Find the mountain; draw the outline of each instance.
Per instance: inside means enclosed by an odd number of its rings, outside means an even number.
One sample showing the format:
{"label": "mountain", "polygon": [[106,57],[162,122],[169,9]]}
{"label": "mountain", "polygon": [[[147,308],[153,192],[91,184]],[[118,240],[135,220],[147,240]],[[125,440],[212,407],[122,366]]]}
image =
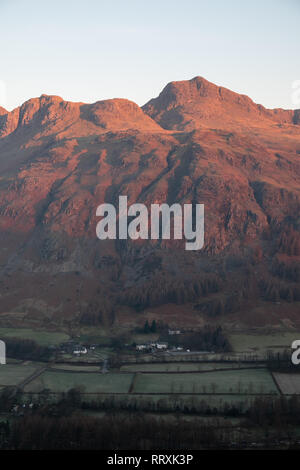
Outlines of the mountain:
{"label": "mountain", "polygon": [[217,125],[229,128],[233,126],[260,125],[264,126],[276,123],[299,124],[300,122],[299,110],[295,111],[279,109],[269,110],[260,105],[254,103],[248,96],[239,94],[232,91],[209,82],[201,77],[197,77],[188,81],[171,82],[165,87],[158,97],[149,101],[143,108],[146,113],[154,119],[163,127],[167,129],[180,130],[192,130],[206,125],[213,126]]}
{"label": "mountain", "polygon": [[[0,108],[0,295],[0,322],[36,322],[48,324],[101,324],[106,326],[131,325],[143,321],[143,311],[171,323],[196,325],[215,321],[236,325],[280,324],[287,321],[297,325],[300,299],[300,110],[266,109],[249,98],[213,84],[199,76],[191,80],[169,83],[159,95],[141,108],[133,102],[123,99],[112,99],[89,104],[68,102],[59,97],[43,95],[28,101],[11,112]],[[96,207],[103,202],[117,203],[119,195],[127,195],[129,204],[137,201],[149,205],[153,203],[203,203],[205,207],[205,244],[203,250],[187,253],[181,241],[97,240],[96,235]]]}

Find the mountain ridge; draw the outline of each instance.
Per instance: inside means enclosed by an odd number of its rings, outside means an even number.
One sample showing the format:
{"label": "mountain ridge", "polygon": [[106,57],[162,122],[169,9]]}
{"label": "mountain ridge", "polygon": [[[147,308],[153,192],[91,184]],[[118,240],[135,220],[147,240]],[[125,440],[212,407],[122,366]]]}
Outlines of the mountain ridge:
{"label": "mountain ridge", "polygon": [[[229,114],[225,112],[225,116],[234,115],[235,122],[242,118],[252,117],[260,121],[264,119],[280,124],[300,124],[300,109],[291,110],[279,108],[269,109],[260,104],[256,103],[246,95],[237,93],[227,88],[216,85],[200,76],[197,76],[190,80],[174,81],[167,84],[157,98],[153,98],[140,107],[132,101],[122,98],[99,100],[91,104],[80,102],[65,101],[60,96],[43,94],[37,98],[32,98],[26,101],[20,106],[9,112],[0,106],[0,136],[6,136],[31,120],[36,113],[43,111],[48,119],[55,116],[55,112],[61,111],[61,117],[65,118],[67,113],[73,114],[74,121],[80,117],[80,108],[84,108],[86,115],[91,115],[91,119],[101,127],[115,127],[111,119],[107,124],[99,122],[99,113],[116,114],[124,113],[122,130],[131,128],[124,125],[126,121],[126,112],[130,122],[130,113],[141,120],[142,116],[138,109],[155,121],[156,125],[168,130],[190,130],[196,128],[195,122],[184,122],[184,118],[179,115],[186,111],[190,115],[190,106],[194,108],[191,118],[198,114],[198,121],[203,124],[212,119],[216,120],[223,116],[220,111],[224,111],[224,103],[228,107]],[[156,127],[154,123],[145,119],[144,130],[148,124],[152,131]],[[180,123],[173,123],[171,113],[177,113],[176,118]],[[198,100],[203,101],[200,108],[196,106]],[[240,108],[243,112],[242,117],[236,112]],[[98,117],[95,116],[95,111],[98,107]],[[234,109],[230,109],[232,105],[236,105]],[[164,115],[159,115],[161,110]]]}
{"label": "mountain ridge", "polygon": [[[101,323],[109,326],[140,320],[141,313],[150,309],[159,315],[180,305],[182,316],[176,315],[176,322],[186,322],[188,317],[191,326],[214,320],[216,315],[226,322],[278,323],[287,316],[297,322],[296,313],[300,300],[299,282],[300,238],[300,146],[299,125],[292,122],[292,111],[268,111],[248,98],[220,88],[198,77],[190,81],[174,82],[160,95],[142,108],[127,99],[102,100],[92,104],[66,102],[61,97],[44,95],[27,101],[19,108],[0,116],[0,320],[20,315],[27,321]],[[113,240],[99,241],[96,236],[96,207],[103,202],[115,204],[120,195],[127,195],[129,204],[140,202],[148,206],[154,203],[201,203],[205,205],[205,243],[202,251],[186,253],[179,240]],[[273,316],[272,307],[279,299],[281,304]]]}
{"label": "mountain ridge", "polygon": [[78,103],[66,101],[55,95],[42,95],[38,98],[33,98],[25,102],[19,107],[10,112],[3,112],[0,116],[0,137],[4,137],[14,132],[31,124],[42,127],[46,124],[54,124],[54,130],[61,130],[61,128],[55,126],[61,119],[73,124],[80,120],[88,121],[98,127],[105,129],[108,127],[112,130],[116,129],[120,130],[133,128],[146,130],[148,126],[151,131],[158,130],[160,126],[142,111],[140,107],[133,102],[125,99],[116,98],[116,99],[98,101],[92,104]]}
{"label": "mountain ridge", "polygon": [[[285,110],[280,108],[268,109],[260,104],[256,104],[253,100],[246,95],[240,94],[223,87],[218,86],[208,81],[202,77],[197,76],[190,80],[171,82],[167,84],[157,98],[152,99],[142,107],[146,113],[156,120],[164,127],[180,130],[196,128],[200,121],[210,123],[225,117],[229,120],[237,121],[246,120],[248,124],[250,118],[260,121],[264,119],[274,120],[275,123],[299,124],[299,110]],[[185,113],[193,119],[191,124],[185,115]]]}

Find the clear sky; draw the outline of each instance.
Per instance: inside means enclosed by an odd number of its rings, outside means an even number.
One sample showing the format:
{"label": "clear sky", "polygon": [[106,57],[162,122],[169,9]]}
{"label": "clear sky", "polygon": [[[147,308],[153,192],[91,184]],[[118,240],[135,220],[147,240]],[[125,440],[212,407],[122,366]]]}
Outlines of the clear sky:
{"label": "clear sky", "polygon": [[269,107],[300,108],[292,100],[292,83],[300,79],[300,0],[71,0],[0,0],[0,104],[10,110],[31,97],[39,96],[43,93],[59,95],[68,100],[90,102],[108,98],[121,97],[130,99],[141,105],[157,95],[167,83],[173,80],[191,79],[198,74],[217,84],[248,95],[257,102]]}

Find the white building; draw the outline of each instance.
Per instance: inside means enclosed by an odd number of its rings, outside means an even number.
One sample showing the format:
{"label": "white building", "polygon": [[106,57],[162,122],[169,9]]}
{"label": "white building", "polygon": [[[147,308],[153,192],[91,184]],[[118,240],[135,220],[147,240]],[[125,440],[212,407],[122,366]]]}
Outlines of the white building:
{"label": "white building", "polygon": [[181,331],[177,329],[175,330],[173,330],[169,329],[168,332],[169,335],[180,335],[181,333]]}
{"label": "white building", "polygon": [[160,350],[167,349],[168,345],[168,343],[159,342],[157,343],[156,344],[156,348]]}
{"label": "white building", "polygon": [[86,347],[77,347],[73,350],[73,354],[77,356],[80,356],[82,354],[87,354],[87,352],[88,352]]}
{"label": "white building", "polygon": [[136,345],[136,350],[140,351],[143,350],[147,349],[147,346],[144,344],[139,344],[141,345]]}

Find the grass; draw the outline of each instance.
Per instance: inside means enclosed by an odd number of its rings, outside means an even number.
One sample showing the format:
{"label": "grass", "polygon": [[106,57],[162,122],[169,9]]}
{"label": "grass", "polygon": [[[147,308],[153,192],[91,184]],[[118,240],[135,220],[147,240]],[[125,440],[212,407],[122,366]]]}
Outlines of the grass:
{"label": "grass", "polygon": [[129,389],[133,376],[132,374],[116,374],[88,373],[63,372],[50,371],[48,370],[25,387],[25,392],[39,392],[44,389],[49,389],[54,393],[65,392],[74,387],[83,387],[83,391],[87,393],[127,393]]}
{"label": "grass", "polygon": [[98,344],[102,346],[107,347],[111,346],[111,332],[106,329],[101,327],[101,326],[94,327],[84,326],[86,327],[81,327],[80,331],[78,331],[78,335],[77,337],[80,342],[90,344]]}
{"label": "grass", "polygon": [[27,365],[19,364],[12,364],[0,365],[0,386],[13,386],[17,385],[31,375],[37,369],[37,365],[31,363],[31,364]]}
{"label": "grass", "polygon": [[94,344],[99,344],[102,346],[110,346],[111,344],[111,338],[104,336],[92,334],[81,334],[78,338],[79,341],[83,343]]}
{"label": "grass", "polygon": [[138,374],[135,379],[133,391],[136,393],[175,393],[179,394],[184,393],[222,393],[249,394],[254,393],[258,394],[263,393],[277,394],[278,391],[270,373],[265,369],[249,369],[247,370],[235,370],[212,372],[198,374],[194,373],[188,374],[158,374]]}
{"label": "grass", "polygon": [[30,329],[28,328],[8,328],[2,327],[0,330],[0,338],[4,340],[7,338],[12,337],[22,339],[26,339],[33,340],[37,343],[42,346],[46,346],[55,345],[65,342],[70,338],[67,334],[60,332],[50,332]]}
{"label": "grass", "polygon": [[104,347],[102,348],[97,348],[97,349],[93,351],[89,351],[87,355],[81,355],[80,358],[77,357],[72,354],[70,354],[66,353],[62,355],[62,359],[69,362],[78,362],[79,359],[81,363],[82,362],[90,363],[94,362],[97,363],[101,362],[105,359],[109,358],[113,351],[113,348]]}
{"label": "grass", "polygon": [[147,334],[139,333],[135,333],[130,336],[130,340],[131,342],[135,342],[137,344],[142,344],[158,340],[160,335],[157,333],[151,333]]}
{"label": "grass", "polygon": [[234,333],[229,336],[229,340],[235,352],[240,352],[265,353],[270,350],[277,351],[288,349],[291,347],[292,342],[300,337],[300,333],[294,332],[275,332],[277,333],[261,334],[260,333],[254,334],[244,334]]}
{"label": "grass", "polygon": [[10,358],[6,358],[6,363],[9,364],[21,364],[23,361],[20,359]]}
{"label": "grass", "polygon": [[[182,373],[176,371],[172,374],[164,373],[152,373],[151,368],[148,373],[134,372],[133,366],[128,366],[128,372],[122,373],[110,372],[102,375],[100,368],[96,370],[95,366],[76,366],[60,364],[53,365],[53,370],[49,369],[26,386],[25,391],[38,393],[44,389],[49,389],[53,392],[63,392],[75,387],[82,387],[82,393],[117,393],[128,394],[132,382],[133,384],[132,394],[168,394],[172,395],[191,394],[201,394],[205,396],[214,395],[230,394],[242,396],[256,394],[278,394],[278,390],[271,375],[267,369],[259,368],[239,369],[215,371],[192,372]],[[24,372],[19,379],[14,379],[14,383],[18,383],[33,371],[35,366],[18,365],[2,366],[11,368],[11,375],[15,369],[16,378],[20,372]],[[162,366],[167,366],[167,364],[152,364],[153,367]],[[135,365],[146,368],[151,364]],[[180,364],[181,367],[187,367],[191,364]],[[169,364],[169,367],[177,367],[177,364]],[[3,385],[7,385],[7,382],[3,381]],[[201,367],[206,366],[201,363]],[[61,369],[60,371],[54,369]]]}

